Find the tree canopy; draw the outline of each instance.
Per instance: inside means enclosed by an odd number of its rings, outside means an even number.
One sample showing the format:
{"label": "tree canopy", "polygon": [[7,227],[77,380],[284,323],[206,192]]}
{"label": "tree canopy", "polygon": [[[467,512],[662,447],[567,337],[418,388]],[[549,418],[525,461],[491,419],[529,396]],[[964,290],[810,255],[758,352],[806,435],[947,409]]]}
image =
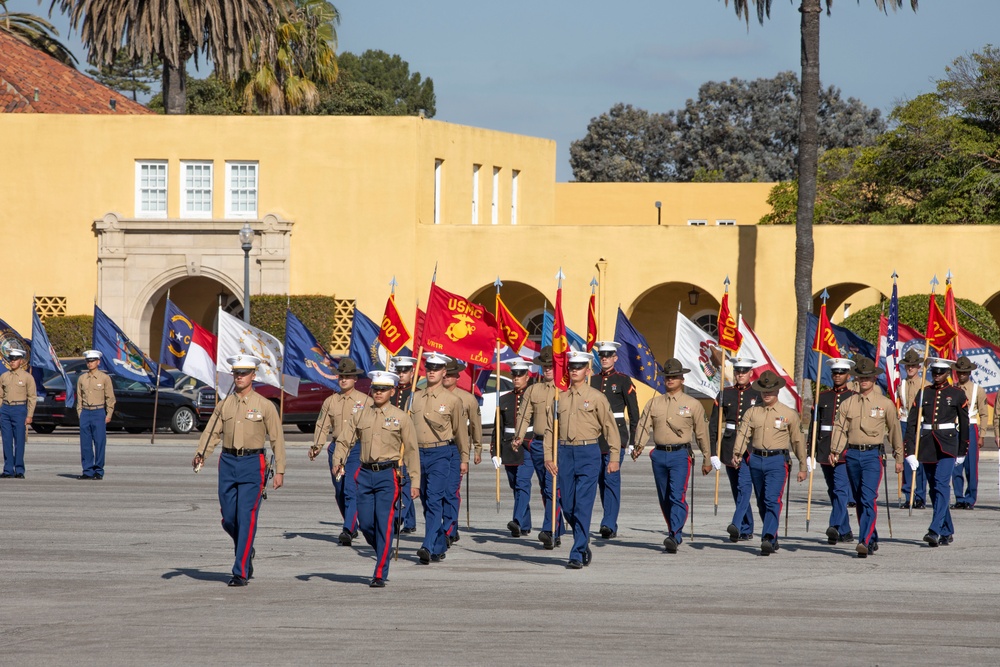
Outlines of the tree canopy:
{"label": "tree canopy", "polygon": [[[358,84],[366,84],[373,89],[386,94],[391,105],[391,115],[417,115],[421,109],[428,119],[436,114],[436,101],[432,78],[423,79],[419,72],[410,73],[409,64],[397,54],[389,54],[380,50],[367,50],[359,56],[350,52],[343,52],[338,59],[341,77],[346,82]],[[342,95],[347,92],[362,93],[368,89],[348,86],[347,90],[331,88],[332,96]]]}
{"label": "tree canopy", "polygon": [[[610,112],[592,119],[585,137],[570,144],[570,159],[576,180],[585,182],[722,181],[732,182],[788,180],[795,177],[798,146],[799,82],[795,72],[783,72],[772,78],[749,81],[735,78],[724,82],[707,82],[700,87],[697,99],[687,101],[684,108],[664,113],[653,113],[624,104],[615,105]],[[870,109],[854,98],[843,100],[838,89],[832,87],[820,90],[819,119],[819,142],[821,150],[871,145],[886,126],[878,109]]]}
{"label": "tree canopy", "polygon": [[[1000,328],[990,312],[980,305],[971,300],[956,298],[956,309],[959,326],[968,331],[995,344],[1000,344]],[[924,334],[927,325],[929,306],[929,294],[917,294],[899,297],[899,321]],[[842,326],[852,331],[869,342],[876,343],[878,339],[879,317],[882,312],[882,305],[875,305],[857,311],[844,320]],[[940,308],[944,311],[944,296],[938,293],[935,298]]]}

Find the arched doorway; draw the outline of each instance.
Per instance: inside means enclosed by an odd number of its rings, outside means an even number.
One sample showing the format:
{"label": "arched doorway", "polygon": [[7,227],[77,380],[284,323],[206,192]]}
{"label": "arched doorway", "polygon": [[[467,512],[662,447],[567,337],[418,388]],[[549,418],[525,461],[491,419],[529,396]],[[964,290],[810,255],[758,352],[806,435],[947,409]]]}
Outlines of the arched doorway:
{"label": "arched doorway", "polygon": [[166,304],[168,287],[171,301],[191,320],[211,331],[217,333],[219,307],[237,317],[242,317],[243,309],[241,301],[230,288],[215,279],[204,276],[182,278],[164,286],[153,295],[143,313],[143,330],[148,333],[148,345],[146,349],[151,358],[158,361],[164,326],[163,320]]}
{"label": "arched doorway", "polygon": [[673,356],[675,334],[678,310],[705,330],[714,335],[720,302],[704,289],[686,282],[670,282],[658,285],[646,291],[636,299],[627,315],[635,328],[646,338],[656,359],[661,363]]}
{"label": "arched doorway", "polygon": [[[543,309],[547,307],[551,312],[552,304],[547,302],[545,295],[534,287],[524,283],[513,281],[504,281],[500,291],[501,297],[505,305],[529,332],[529,337],[537,342],[541,339],[540,323],[542,316]],[[470,300],[485,307],[491,314],[495,309],[495,301],[496,287],[492,284],[482,287],[471,294]]]}
{"label": "arched doorway", "polygon": [[[885,297],[879,290],[860,283],[840,283],[825,287],[829,295],[827,302],[827,310],[828,316],[832,323],[839,324],[851,314],[870,306],[879,304]],[[823,291],[822,287],[814,296],[813,312],[818,314],[822,301],[820,297]]]}

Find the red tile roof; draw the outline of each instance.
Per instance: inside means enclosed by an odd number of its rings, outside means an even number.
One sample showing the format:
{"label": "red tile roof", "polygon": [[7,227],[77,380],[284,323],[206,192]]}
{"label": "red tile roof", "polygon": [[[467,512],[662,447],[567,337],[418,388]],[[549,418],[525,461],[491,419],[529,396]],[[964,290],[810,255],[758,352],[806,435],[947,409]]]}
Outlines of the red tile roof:
{"label": "red tile roof", "polygon": [[[125,114],[146,114],[154,112],[19,40],[0,30],[0,113]],[[111,99],[115,101],[114,110],[111,104]]]}

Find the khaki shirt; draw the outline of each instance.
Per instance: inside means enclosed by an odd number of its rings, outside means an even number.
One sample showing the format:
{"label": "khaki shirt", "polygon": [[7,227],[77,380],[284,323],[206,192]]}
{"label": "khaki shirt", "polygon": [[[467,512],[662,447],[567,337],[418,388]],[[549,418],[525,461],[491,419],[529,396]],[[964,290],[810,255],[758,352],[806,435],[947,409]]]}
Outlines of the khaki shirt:
{"label": "khaki shirt", "polygon": [[36,383],[32,375],[22,368],[15,371],[7,371],[0,378],[0,398],[5,402],[26,402],[28,419],[32,419],[37,399]]}
{"label": "khaki shirt", "polygon": [[481,454],[482,449],[483,431],[482,426],[481,409],[479,404],[474,395],[467,391],[457,388],[452,389],[452,393],[461,399],[463,405],[465,417],[468,424],[468,433],[471,444],[477,454]]}
{"label": "khaki shirt", "polygon": [[738,429],[734,452],[736,458],[742,457],[748,446],[766,450],[792,449],[799,462],[799,472],[807,472],[806,460],[807,456],[798,413],[781,403],[777,402],[769,407],[762,404],[755,405],[745,412]]}
{"label": "khaki shirt", "polygon": [[897,462],[902,462],[904,457],[900,424],[894,403],[884,396],[875,393],[874,389],[867,394],[855,394],[845,399],[838,409],[833,429],[831,443],[831,453],[838,458],[848,445],[882,445],[887,436]]}
{"label": "khaki shirt", "polygon": [[361,463],[376,463],[386,461],[400,461],[402,448],[402,461],[406,466],[414,488],[420,488],[420,467],[415,428],[409,416],[402,410],[387,403],[380,408],[373,406],[352,414],[336,439],[333,461],[333,468],[343,465],[352,447],[361,442]]}
{"label": "khaki shirt", "polygon": [[[986,393],[981,386],[977,385],[970,380],[964,384],[957,384],[958,387],[964,390],[969,401],[969,418],[970,424],[984,425],[988,415],[987,398]],[[984,429],[979,427],[979,438],[981,442],[984,438]]]}
{"label": "khaki shirt", "polygon": [[79,417],[84,408],[98,408],[103,406],[106,411],[106,417],[111,417],[116,403],[112,381],[109,375],[99,370],[82,372],[78,377],[76,395],[76,409]]}
{"label": "khaki shirt", "polygon": [[673,445],[690,444],[694,436],[706,462],[711,456],[710,442],[705,412],[699,401],[680,391],[673,395],[669,394],[657,395],[647,403],[638,422],[639,430],[636,434],[636,446],[641,449],[645,446],[651,430],[654,445]]}
{"label": "khaki shirt", "polygon": [[[588,442],[596,442],[602,434],[610,446],[610,460],[618,461],[621,445],[619,430],[608,400],[604,393],[585,383],[577,386],[573,386],[567,391],[560,392],[558,409],[559,429],[559,446],[571,446]],[[555,461],[554,448],[552,406],[546,406],[547,417],[544,431],[544,461]]]}
{"label": "khaki shirt", "polygon": [[221,442],[224,449],[247,449],[251,450],[264,448],[265,440],[270,440],[272,450],[275,456],[275,472],[283,475],[285,468],[285,451],[282,427],[277,410],[272,403],[251,389],[247,394],[241,397],[234,392],[228,395],[221,403],[217,404],[209,423],[209,427],[204,431],[200,440],[198,452],[207,460],[216,446]]}
{"label": "khaki shirt", "polygon": [[[332,394],[323,402],[314,431],[313,448],[317,449],[328,442],[332,443],[336,441],[342,429],[354,414],[373,404],[372,398],[352,388],[349,392]],[[332,434],[328,440],[327,435],[332,429]]]}
{"label": "khaki shirt", "polygon": [[540,438],[544,436],[547,418],[547,410],[554,400],[555,395],[553,382],[542,381],[534,383],[526,388],[521,404],[522,410],[517,421],[515,438],[524,439],[531,432],[531,438]]}
{"label": "khaki shirt", "polygon": [[465,410],[460,398],[439,384],[432,388],[419,390],[413,397],[410,415],[416,431],[418,447],[422,444],[431,444],[446,441],[454,441],[458,447],[462,463],[468,463],[470,447],[469,442],[468,423],[464,416]]}
{"label": "khaki shirt", "polygon": [[912,379],[907,378],[904,373],[900,386],[899,398],[900,406],[899,418],[903,420],[907,418],[909,409],[918,398],[922,384],[922,379],[919,373]]}

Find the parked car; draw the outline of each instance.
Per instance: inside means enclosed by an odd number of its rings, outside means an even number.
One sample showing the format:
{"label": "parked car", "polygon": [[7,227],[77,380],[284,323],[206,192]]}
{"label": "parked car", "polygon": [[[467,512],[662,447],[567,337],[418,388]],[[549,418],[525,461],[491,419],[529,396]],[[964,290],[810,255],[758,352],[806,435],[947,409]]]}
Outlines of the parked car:
{"label": "parked car", "polygon": [[[111,376],[116,398],[116,406],[108,429],[122,428],[132,434],[152,429],[155,393],[155,387],[117,376]],[[51,433],[57,426],[76,427],[79,423],[75,406],[67,409],[65,405],[66,393],[63,378],[58,374],[42,384],[31,427],[38,433]],[[175,433],[183,434],[190,432],[199,425],[199,412],[195,397],[191,394],[160,386],[157,410],[157,427],[167,426]],[[68,378],[75,384],[79,373],[71,373]]]}

